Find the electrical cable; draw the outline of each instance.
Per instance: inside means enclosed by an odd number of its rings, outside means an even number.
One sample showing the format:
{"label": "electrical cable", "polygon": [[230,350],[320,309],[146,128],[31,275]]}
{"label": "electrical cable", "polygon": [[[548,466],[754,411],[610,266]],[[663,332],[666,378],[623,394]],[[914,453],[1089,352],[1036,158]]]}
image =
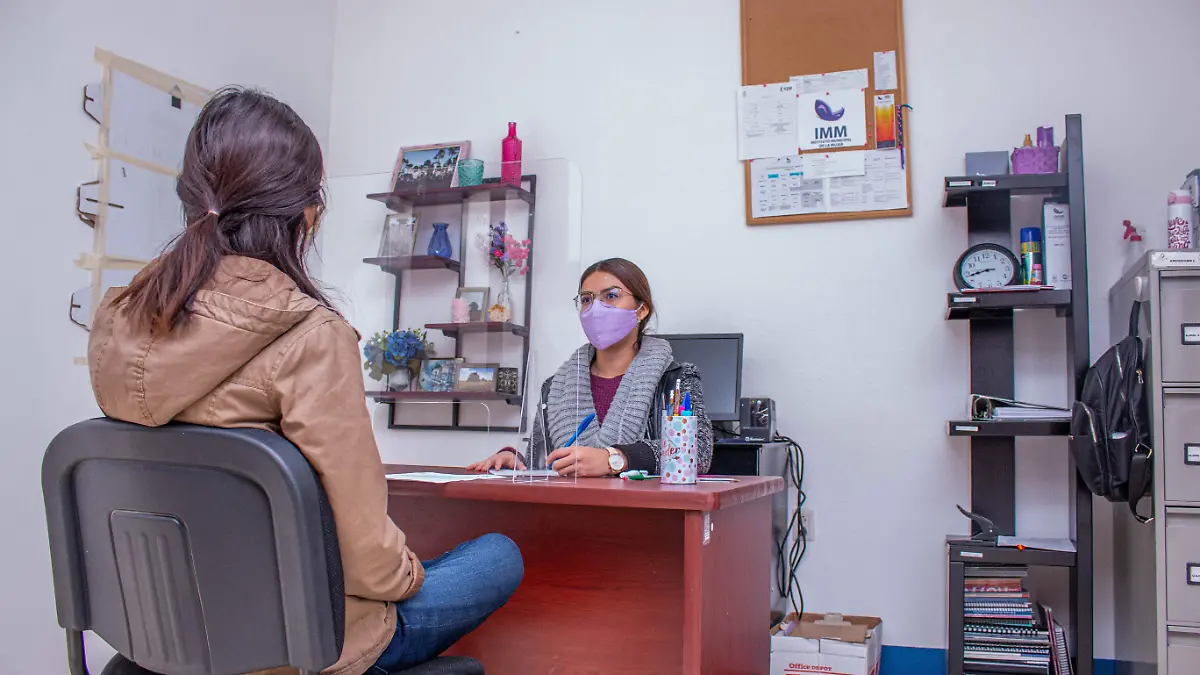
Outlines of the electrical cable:
{"label": "electrical cable", "polygon": [[[804,599],[798,576],[798,569],[807,549],[807,532],[802,519],[802,510],[806,500],[806,495],[803,489],[804,453],[800,445],[790,438],[781,434],[775,434],[773,441],[786,443],[788,447],[784,470],[785,478],[797,491],[795,507],[783,536],[777,543],[778,573],[776,581],[777,589],[781,597],[788,599],[797,615],[803,615]],[[795,536],[790,546],[786,544],[795,532]]]}

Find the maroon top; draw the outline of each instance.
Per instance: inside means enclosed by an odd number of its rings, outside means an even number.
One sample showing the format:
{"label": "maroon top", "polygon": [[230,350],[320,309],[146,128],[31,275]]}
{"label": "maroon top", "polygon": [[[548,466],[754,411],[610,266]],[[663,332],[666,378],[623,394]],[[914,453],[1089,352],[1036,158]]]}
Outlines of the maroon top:
{"label": "maroon top", "polygon": [[603,424],[607,413],[623,377],[623,374],[613,378],[604,378],[592,374],[591,379],[591,391],[598,423]]}

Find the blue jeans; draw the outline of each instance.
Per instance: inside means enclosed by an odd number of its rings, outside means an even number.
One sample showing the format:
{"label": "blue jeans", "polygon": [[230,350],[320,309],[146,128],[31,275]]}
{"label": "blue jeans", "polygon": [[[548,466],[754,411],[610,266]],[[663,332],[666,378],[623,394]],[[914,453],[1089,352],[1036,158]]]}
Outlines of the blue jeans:
{"label": "blue jeans", "polygon": [[480,625],[489,616],[506,603],[518,587],[524,572],[522,557],[516,543],[501,534],[488,534],[467,542],[431,561],[424,563],[425,577],[422,587],[416,595],[397,605],[398,619],[396,633],[369,673],[373,675],[390,675],[433,659]]}

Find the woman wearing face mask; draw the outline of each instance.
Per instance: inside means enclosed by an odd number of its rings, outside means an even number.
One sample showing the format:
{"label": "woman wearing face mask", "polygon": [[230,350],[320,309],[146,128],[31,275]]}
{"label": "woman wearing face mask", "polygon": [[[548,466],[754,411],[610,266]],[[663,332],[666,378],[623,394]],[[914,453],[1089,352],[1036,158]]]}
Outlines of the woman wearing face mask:
{"label": "woman wearing face mask", "polygon": [[[537,466],[550,448],[545,465],[563,475],[612,476],[631,469],[659,473],[659,436],[663,401],[678,383],[680,391],[689,395],[694,416],[699,420],[698,456],[700,473],[708,471],[712,455],[712,428],[704,408],[700,375],[694,365],[675,362],[669,342],[645,334],[645,328],[655,312],[649,284],[643,272],[634,263],[615,257],[593,264],[582,275],[576,303],[589,343],[579,348],[542,387],[540,421],[534,423],[532,449]],[[512,448],[507,448],[467,468],[479,471],[526,467],[527,459]],[[567,448],[581,421],[594,412],[595,418]]]}

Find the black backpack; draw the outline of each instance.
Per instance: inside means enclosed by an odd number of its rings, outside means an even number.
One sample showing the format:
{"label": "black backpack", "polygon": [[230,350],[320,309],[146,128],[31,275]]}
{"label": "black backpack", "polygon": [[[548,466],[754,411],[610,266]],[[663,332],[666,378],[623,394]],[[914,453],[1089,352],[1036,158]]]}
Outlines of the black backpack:
{"label": "black backpack", "polygon": [[1105,352],[1086,372],[1082,389],[1072,411],[1070,446],[1076,465],[1083,479],[1093,493],[1112,502],[1129,502],[1131,513],[1141,522],[1148,522],[1153,518],[1139,515],[1137,509],[1138,502],[1152,490],[1153,474],[1148,402],[1143,343],[1137,332],[1142,303],[1134,301],[1131,315],[1129,335]]}

